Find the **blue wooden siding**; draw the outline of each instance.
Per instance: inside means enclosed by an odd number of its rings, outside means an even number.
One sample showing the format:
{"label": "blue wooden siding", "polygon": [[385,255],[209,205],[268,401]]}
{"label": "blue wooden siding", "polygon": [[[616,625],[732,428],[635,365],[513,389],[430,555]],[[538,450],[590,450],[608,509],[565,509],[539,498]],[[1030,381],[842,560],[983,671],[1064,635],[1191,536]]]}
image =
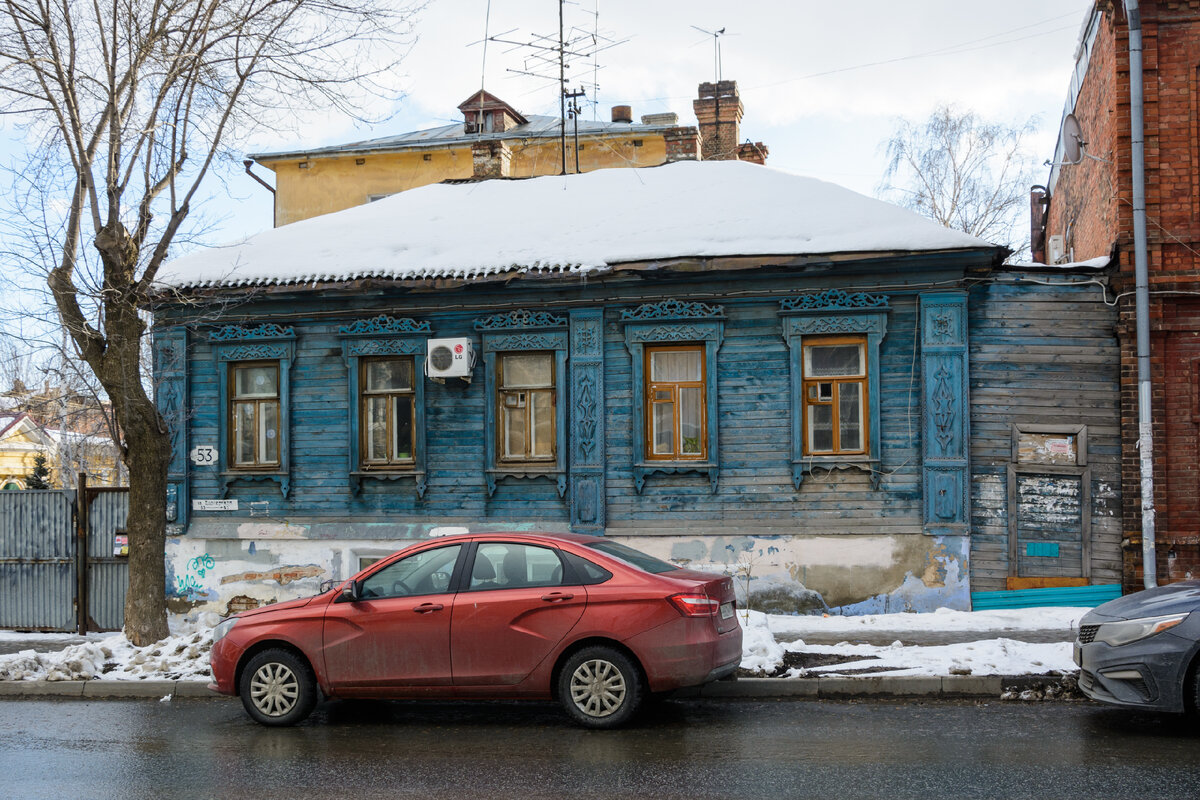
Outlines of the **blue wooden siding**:
{"label": "blue wooden siding", "polygon": [[[1087,426],[1087,466],[1090,471],[1090,508],[1074,511],[1090,515],[1090,580],[1096,584],[1118,583],[1121,576],[1119,497],[1120,473],[1119,402],[1119,348],[1115,337],[1116,311],[1104,304],[1100,287],[1077,276],[1011,272],[996,276],[996,281],[974,287],[970,292],[971,430],[972,508],[971,585],[974,591],[1004,590],[1013,565],[1010,561],[1009,513],[1021,504],[1019,487],[1009,487],[1013,425]],[[1064,520],[1066,528],[1079,522]]]}

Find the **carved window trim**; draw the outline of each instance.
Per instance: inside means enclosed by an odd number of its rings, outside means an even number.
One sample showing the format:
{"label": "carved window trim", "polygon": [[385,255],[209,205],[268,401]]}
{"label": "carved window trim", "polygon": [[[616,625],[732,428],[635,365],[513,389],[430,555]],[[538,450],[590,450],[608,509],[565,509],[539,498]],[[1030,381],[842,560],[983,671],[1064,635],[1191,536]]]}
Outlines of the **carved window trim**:
{"label": "carved window trim", "polygon": [[[370,319],[360,320],[339,327],[343,358],[347,368],[348,414],[348,480],[352,495],[360,494],[364,480],[387,481],[414,479],[418,498],[423,499],[427,489],[425,402],[425,383],[422,366],[431,329],[429,322],[381,315]],[[361,363],[363,359],[397,357],[413,358],[414,370],[413,402],[414,406],[414,427],[413,434],[414,458],[410,464],[364,468],[362,461]]]}
{"label": "carved window trim", "polygon": [[[484,475],[489,497],[495,494],[498,483],[506,479],[529,480],[548,478],[554,481],[559,497],[565,497],[567,486],[566,366],[568,350],[568,318],[550,312],[519,309],[513,311],[488,315],[477,319],[473,325],[481,334],[484,369],[485,449]],[[555,456],[553,461],[516,463],[502,461],[498,458],[497,371],[497,353],[552,352],[554,364],[554,428]]]}
{"label": "carved window trim", "polygon": [[[621,321],[625,329],[625,340],[632,359],[631,391],[633,407],[631,411],[633,426],[633,461],[631,468],[635,489],[639,494],[643,491],[646,478],[654,473],[667,474],[697,473],[708,477],[712,493],[717,492],[719,476],[717,365],[717,353],[723,343],[724,313],[722,306],[675,300],[667,300],[657,303],[648,303],[621,312]],[[705,460],[652,460],[647,458],[645,349],[658,344],[694,344],[703,346],[705,378],[706,455]]]}
{"label": "carved window trim", "polygon": [[[293,327],[264,322],[256,327],[225,325],[212,332],[209,337],[217,367],[219,412],[218,417],[218,450],[217,469],[220,497],[225,498],[233,482],[273,481],[279,484],[282,495],[286,498],[290,495],[290,439],[291,417],[290,409],[291,387],[290,368],[294,362],[296,350],[296,337]],[[232,467],[228,448],[230,440],[231,389],[230,382],[234,366],[245,362],[272,362],[278,365],[279,397],[279,466],[274,469]]]}
{"label": "carved window trim", "polygon": [[[794,488],[799,491],[806,476],[817,469],[855,469],[869,473],[873,489],[879,489],[881,476],[880,383],[880,345],[886,333],[889,308],[887,296],[848,292],[833,289],[784,298],[780,303],[782,335],[789,348],[791,399],[791,451],[790,464]],[[864,337],[867,363],[865,430],[867,448],[860,454],[805,455],[803,345],[815,338],[846,337]]]}

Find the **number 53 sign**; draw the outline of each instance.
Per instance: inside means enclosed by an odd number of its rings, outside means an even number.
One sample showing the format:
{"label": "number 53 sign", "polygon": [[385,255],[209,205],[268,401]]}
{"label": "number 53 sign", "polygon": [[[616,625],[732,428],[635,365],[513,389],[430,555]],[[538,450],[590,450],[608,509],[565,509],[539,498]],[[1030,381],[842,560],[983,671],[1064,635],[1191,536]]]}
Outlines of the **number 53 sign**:
{"label": "number 53 sign", "polygon": [[218,456],[218,452],[216,448],[211,446],[197,446],[191,450],[189,456],[192,463],[199,466],[210,466],[216,464]]}

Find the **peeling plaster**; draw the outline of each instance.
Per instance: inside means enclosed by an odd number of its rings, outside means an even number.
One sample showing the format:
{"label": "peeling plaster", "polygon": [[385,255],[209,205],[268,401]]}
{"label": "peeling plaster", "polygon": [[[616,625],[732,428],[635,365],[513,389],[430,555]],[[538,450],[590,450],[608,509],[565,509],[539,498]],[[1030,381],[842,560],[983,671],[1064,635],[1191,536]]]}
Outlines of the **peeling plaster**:
{"label": "peeling plaster", "polygon": [[247,572],[223,576],[220,580],[221,585],[237,582],[247,582],[265,580],[272,580],[277,582],[281,585],[286,585],[292,582],[306,578],[316,577],[326,574],[327,570],[316,566],[286,566],[267,572]]}

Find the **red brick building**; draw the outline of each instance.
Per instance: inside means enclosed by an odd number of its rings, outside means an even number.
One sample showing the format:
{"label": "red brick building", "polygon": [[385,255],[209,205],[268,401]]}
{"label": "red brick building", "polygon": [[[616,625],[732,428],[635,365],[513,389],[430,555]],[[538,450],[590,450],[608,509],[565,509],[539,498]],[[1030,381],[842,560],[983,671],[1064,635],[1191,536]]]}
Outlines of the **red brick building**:
{"label": "red brick building", "polygon": [[[1140,2],[1143,50],[1145,177],[1151,339],[1157,579],[1160,584],[1200,576],[1200,228],[1200,1],[1166,2]],[[1116,297],[1120,310],[1121,372],[1124,583],[1127,591],[1142,587],[1142,522],[1138,430],[1132,170],[1131,159],[1129,24],[1123,3],[1097,0],[1084,24],[1064,115],[1071,112],[1078,121],[1084,146],[1080,163],[1069,163],[1064,141],[1060,139],[1047,187],[1035,187],[1033,195],[1034,256],[1048,264],[1111,256],[1116,266],[1108,300]]]}

